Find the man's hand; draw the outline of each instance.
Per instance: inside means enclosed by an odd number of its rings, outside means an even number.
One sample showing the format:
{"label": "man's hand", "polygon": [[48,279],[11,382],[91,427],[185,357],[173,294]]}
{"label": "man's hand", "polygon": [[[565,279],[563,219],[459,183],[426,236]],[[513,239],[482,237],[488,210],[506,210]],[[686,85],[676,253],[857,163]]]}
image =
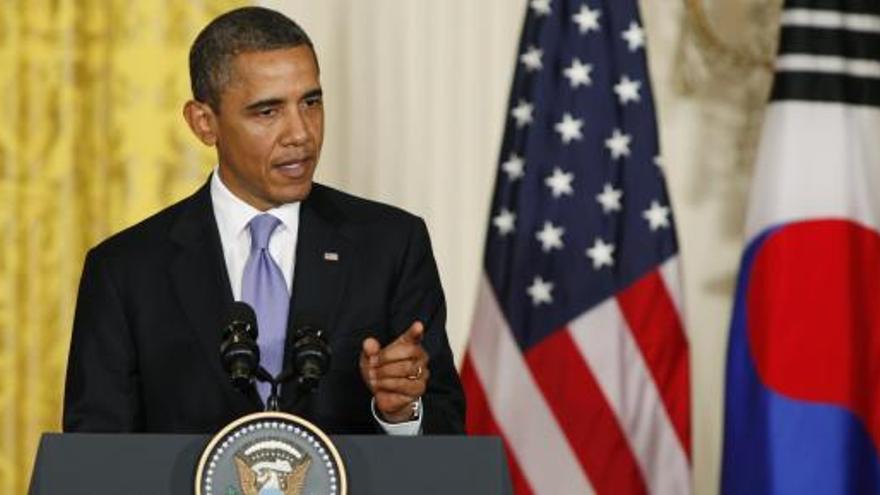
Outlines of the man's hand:
{"label": "man's hand", "polygon": [[381,348],[379,342],[373,338],[368,338],[363,341],[359,365],[362,377],[375,398],[375,407],[384,420],[390,423],[398,423],[410,420],[413,410],[413,405],[424,394],[429,376],[428,363],[428,355],[421,345],[424,329],[422,322],[415,321],[406,331],[385,348]]}

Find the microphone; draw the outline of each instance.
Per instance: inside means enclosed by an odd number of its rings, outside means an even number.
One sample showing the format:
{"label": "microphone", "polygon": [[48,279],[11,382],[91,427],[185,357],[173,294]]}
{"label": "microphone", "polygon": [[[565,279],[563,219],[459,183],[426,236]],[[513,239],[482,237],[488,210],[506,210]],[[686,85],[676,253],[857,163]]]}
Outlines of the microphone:
{"label": "microphone", "polygon": [[329,369],[331,358],[331,350],[321,330],[311,326],[305,325],[296,328],[291,339],[290,362],[293,367],[291,371],[296,378],[297,390],[302,394],[309,393],[317,386],[321,378]]}
{"label": "microphone", "polygon": [[253,384],[255,376],[259,370],[260,352],[257,344],[258,330],[256,316],[253,309],[247,303],[236,301],[230,307],[228,322],[223,331],[220,349],[222,365],[229,375],[233,385],[238,389],[244,391]]}

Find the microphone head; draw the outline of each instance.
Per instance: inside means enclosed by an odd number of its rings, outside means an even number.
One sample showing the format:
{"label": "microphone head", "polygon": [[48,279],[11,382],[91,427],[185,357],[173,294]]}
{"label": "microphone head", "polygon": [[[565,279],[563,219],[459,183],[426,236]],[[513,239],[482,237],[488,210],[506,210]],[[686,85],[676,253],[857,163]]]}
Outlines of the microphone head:
{"label": "microphone head", "polygon": [[248,303],[241,301],[236,301],[231,304],[229,308],[227,321],[256,322],[256,315],[254,310]]}
{"label": "microphone head", "polygon": [[224,329],[220,349],[221,361],[235,387],[243,391],[251,385],[259,368],[260,354],[256,341],[258,333],[255,312],[249,305],[243,302],[238,301],[233,303],[229,309],[227,323]]}
{"label": "microphone head", "polygon": [[327,373],[330,366],[332,352],[321,330],[310,326],[295,327],[290,352],[294,375],[297,379],[298,387],[302,393],[307,393],[316,388],[321,378]]}
{"label": "microphone head", "polygon": [[253,339],[257,338],[258,332],[257,319],[254,309],[248,304],[242,301],[236,301],[231,304],[228,312],[227,323],[227,329],[233,327],[240,328],[243,326]]}

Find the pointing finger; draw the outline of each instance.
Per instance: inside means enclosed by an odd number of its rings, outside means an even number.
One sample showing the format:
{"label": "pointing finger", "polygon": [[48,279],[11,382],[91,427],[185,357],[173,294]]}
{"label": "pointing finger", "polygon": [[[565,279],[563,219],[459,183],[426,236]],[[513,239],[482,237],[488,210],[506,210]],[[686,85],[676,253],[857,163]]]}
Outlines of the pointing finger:
{"label": "pointing finger", "polygon": [[420,344],[424,333],[424,326],[421,321],[416,320],[411,325],[395,342],[415,344]]}

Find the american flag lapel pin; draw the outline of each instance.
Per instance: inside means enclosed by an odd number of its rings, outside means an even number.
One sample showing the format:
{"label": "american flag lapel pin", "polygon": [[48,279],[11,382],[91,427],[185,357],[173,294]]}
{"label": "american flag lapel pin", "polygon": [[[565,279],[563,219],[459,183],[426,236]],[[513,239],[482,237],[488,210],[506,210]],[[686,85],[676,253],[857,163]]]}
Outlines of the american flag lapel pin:
{"label": "american flag lapel pin", "polygon": [[339,260],[339,256],[337,252],[325,252],[324,255],[324,260],[327,261],[335,262]]}

